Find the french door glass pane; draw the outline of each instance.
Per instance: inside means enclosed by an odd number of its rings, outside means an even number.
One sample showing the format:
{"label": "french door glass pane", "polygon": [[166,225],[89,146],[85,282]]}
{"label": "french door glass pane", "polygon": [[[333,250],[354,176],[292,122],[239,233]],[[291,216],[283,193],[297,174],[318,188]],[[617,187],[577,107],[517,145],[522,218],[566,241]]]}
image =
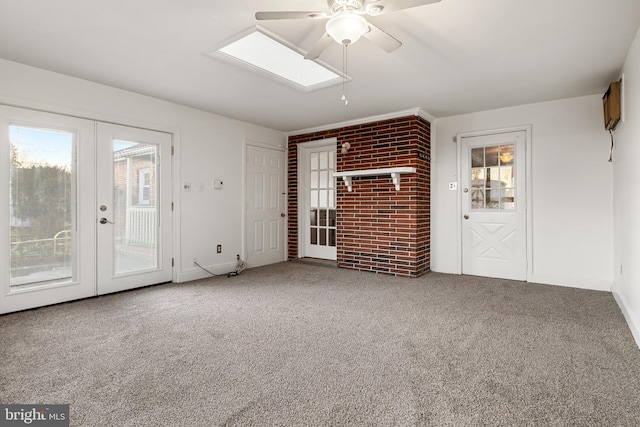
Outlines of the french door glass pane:
{"label": "french door glass pane", "polygon": [[309,241],[311,245],[328,246],[336,246],[335,232],[336,226],[335,219],[336,213],[335,206],[336,208],[335,180],[333,177],[336,163],[334,150],[322,151],[310,154],[310,164],[309,173],[310,193],[309,197],[311,210],[310,223],[310,237]]}
{"label": "french door glass pane", "polygon": [[43,286],[69,282],[73,275],[73,255],[76,242],[75,221],[76,187],[74,183],[74,134],[62,131],[11,125],[9,129],[10,143],[10,225],[11,231],[10,266],[10,284],[12,290],[36,286]]}
{"label": "french door glass pane", "polygon": [[113,173],[114,181],[113,185],[114,195],[113,233],[114,245],[114,274],[117,275],[158,268],[158,229],[157,190],[158,180],[157,153],[158,147],[154,144],[145,144],[132,141],[114,140],[113,147]]}

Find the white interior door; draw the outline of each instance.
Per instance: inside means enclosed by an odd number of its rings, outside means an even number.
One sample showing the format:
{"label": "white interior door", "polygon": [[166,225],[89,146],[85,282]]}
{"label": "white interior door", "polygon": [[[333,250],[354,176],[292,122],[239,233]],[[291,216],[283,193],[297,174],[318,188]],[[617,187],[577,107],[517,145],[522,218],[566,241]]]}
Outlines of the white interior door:
{"label": "white interior door", "polygon": [[526,280],[527,261],[526,246],[526,232],[525,131],[512,132],[461,138],[461,173],[462,249],[462,273],[472,275],[520,280]]}
{"label": "white interior door", "polygon": [[105,123],[97,123],[98,142],[96,219],[98,244],[98,295],[147,285],[172,281],[171,244],[171,134]]}
{"label": "white interior door", "polygon": [[246,207],[247,265],[253,267],[285,261],[285,201],[286,193],[284,188],[285,168],[285,159],[283,151],[251,145],[246,145]]}
{"label": "white interior door", "polygon": [[0,314],[96,295],[95,268],[96,259],[95,236],[95,123],[91,121],[0,105],[0,224],[0,245],[4,248],[0,253]]}
{"label": "white interior door", "polygon": [[299,201],[301,201],[300,222],[300,232],[298,236],[302,236],[302,256],[330,260],[337,260],[337,233],[336,180],[333,175],[336,169],[336,139],[332,139],[318,141],[299,145],[299,169],[301,177],[299,184]]}

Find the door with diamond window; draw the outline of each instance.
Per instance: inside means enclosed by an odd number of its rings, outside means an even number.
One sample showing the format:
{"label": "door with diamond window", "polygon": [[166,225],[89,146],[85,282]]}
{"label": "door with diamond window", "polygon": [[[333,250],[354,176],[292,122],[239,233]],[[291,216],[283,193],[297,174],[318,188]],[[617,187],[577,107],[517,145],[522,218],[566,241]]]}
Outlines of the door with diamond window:
{"label": "door with diamond window", "polygon": [[461,168],[462,254],[462,273],[472,275],[520,280],[526,280],[527,261],[526,246],[525,131],[511,132],[461,138]]}

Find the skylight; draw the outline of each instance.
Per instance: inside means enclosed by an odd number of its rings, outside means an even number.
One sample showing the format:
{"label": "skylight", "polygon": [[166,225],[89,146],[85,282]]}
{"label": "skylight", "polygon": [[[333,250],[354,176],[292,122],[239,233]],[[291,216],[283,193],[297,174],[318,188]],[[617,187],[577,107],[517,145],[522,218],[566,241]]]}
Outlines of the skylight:
{"label": "skylight", "polygon": [[342,77],[337,73],[326,66],[312,60],[305,60],[303,55],[270,35],[266,34],[262,29],[256,27],[242,33],[220,47],[216,48],[207,54],[218,58],[237,62],[252,69],[265,73],[269,76],[304,91],[308,91],[340,83]]}

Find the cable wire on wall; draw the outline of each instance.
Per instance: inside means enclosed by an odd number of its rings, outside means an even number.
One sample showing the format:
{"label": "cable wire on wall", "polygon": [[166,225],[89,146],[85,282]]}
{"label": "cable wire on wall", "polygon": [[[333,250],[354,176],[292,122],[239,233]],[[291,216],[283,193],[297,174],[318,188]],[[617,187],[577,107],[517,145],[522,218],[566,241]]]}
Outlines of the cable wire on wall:
{"label": "cable wire on wall", "polygon": [[611,163],[613,159],[612,160],[613,155],[614,143],[614,137],[612,129],[609,129],[609,132],[611,137],[611,141],[610,156],[608,162],[610,162]]}

